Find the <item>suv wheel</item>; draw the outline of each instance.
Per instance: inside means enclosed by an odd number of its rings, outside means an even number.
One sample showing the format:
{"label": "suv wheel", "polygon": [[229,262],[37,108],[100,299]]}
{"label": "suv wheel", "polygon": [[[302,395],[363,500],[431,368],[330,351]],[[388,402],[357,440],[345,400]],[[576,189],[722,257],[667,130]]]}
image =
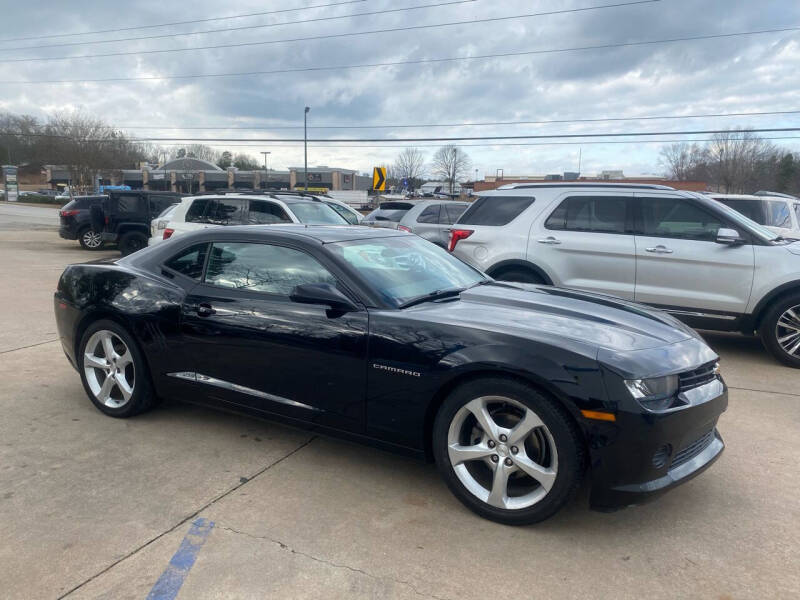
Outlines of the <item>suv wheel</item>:
{"label": "suv wheel", "polygon": [[120,237],[119,244],[119,249],[123,256],[129,255],[147,246],[148,239],[143,233],[133,231],[124,234]]}
{"label": "suv wheel", "polygon": [[100,233],[90,227],[79,232],[78,240],[82,248],[88,250],[98,250],[102,248],[104,244]]}
{"label": "suv wheel", "polygon": [[800,368],[800,293],[794,293],[777,301],[769,307],[762,320],[759,330],[759,334],[766,349],[776,358],[783,363],[796,368]]}
{"label": "suv wheel", "polygon": [[450,490],[466,506],[481,516],[504,524],[519,525],[539,522],[553,515],[571,499],[578,488],[583,470],[584,452],[579,433],[567,414],[550,399],[528,385],[512,380],[489,378],[470,382],[456,389],[445,401],[437,415],[433,433],[433,450],[438,468]]}
{"label": "suv wheel", "polygon": [[538,284],[542,285],[546,284],[543,278],[533,271],[531,270],[520,267],[516,267],[502,270],[494,276],[495,280],[502,281]]}
{"label": "suv wheel", "polygon": [[82,337],[77,360],[82,382],[88,396],[99,410],[110,416],[123,418],[132,416],[150,408],[156,402],[145,361],[135,342],[125,329],[115,322],[108,320],[100,320],[89,327]]}

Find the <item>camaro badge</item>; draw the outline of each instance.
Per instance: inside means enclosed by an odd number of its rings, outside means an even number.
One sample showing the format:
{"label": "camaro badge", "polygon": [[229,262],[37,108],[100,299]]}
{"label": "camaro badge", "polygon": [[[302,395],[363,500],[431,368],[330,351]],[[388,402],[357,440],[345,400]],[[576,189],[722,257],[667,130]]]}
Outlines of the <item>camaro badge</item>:
{"label": "camaro badge", "polygon": [[376,369],[387,371],[398,374],[411,376],[416,377],[421,377],[421,373],[389,366],[376,363],[372,363],[372,367]]}

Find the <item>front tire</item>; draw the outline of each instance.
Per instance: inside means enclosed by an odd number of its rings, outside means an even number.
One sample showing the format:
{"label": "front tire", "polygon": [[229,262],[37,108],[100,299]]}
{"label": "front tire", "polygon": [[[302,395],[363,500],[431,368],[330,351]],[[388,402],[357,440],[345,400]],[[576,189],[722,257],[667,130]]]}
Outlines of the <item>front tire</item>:
{"label": "front tire", "polygon": [[104,243],[100,234],[100,233],[89,227],[81,231],[78,236],[78,240],[82,248],[86,250],[94,251],[102,249]]}
{"label": "front tire", "polygon": [[78,368],[85,391],[95,406],[106,415],[119,418],[131,417],[148,409],[155,403],[155,397],[150,380],[148,369],[143,356],[133,338],[122,326],[111,320],[101,320],[90,325],[82,336],[77,357]]}
{"label": "front tire", "polygon": [[122,255],[126,256],[144,248],[147,246],[148,239],[143,233],[133,231],[135,232],[129,232],[122,235],[119,241],[119,249]]}
{"label": "front tire", "polygon": [[794,368],[800,368],[800,293],[793,293],[773,303],[768,309],[761,322],[759,329],[759,335],[765,348],[779,361]]}
{"label": "front tire", "polygon": [[551,399],[526,383],[499,378],[487,378],[469,382],[457,388],[445,401],[437,414],[433,432],[433,450],[438,469],[452,493],[466,506],[482,517],[508,525],[527,525],[547,519],[568,503],[578,489],[582,477],[584,461],[584,447],[576,426],[566,412]]}

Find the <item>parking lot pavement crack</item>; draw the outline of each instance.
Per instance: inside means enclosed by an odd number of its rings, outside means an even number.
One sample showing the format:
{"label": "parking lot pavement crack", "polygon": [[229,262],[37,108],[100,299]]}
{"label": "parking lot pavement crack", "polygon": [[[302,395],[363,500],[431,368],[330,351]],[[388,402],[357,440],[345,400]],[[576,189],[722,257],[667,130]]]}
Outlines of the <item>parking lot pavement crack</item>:
{"label": "parking lot pavement crack", "polygon": [[307,446],[318,437],[313,436],[284,455],[268,464],[250,476],[241,478],[239,483],[214,498],[172,526],[148,540],[101,570],[57,597],[57,600],[62,600],[109,571],[122,562],[134,556],[160,539],[174,531],[196,517],[202,512],[255,479],[264,473],[292,456]]}
{"label": "parking lot pavement crack", "polygon": [[57,342],[58,338],[48,340],[16,348],[9,349],[0,351],[0,354],[4,354],[21,350],[35,347],[48,344]]}
{"label": "parking lot pavement crack", "polygon": [[294,548],[282,541],[265,535],[257,535],[242,531],[217,523],[217,528],[227,532],[248,537],[252,539],[263,540],[278,546],[282,550],[334,568],[347,570],[377,581],[386,580],[408,587],[416,595],[437,600],[450,600],[444,597],[433,594],[427,594],[418,590],[416,586],[408,581],[388,576],[381,576],[370,573],[362,569],[315,556]]}

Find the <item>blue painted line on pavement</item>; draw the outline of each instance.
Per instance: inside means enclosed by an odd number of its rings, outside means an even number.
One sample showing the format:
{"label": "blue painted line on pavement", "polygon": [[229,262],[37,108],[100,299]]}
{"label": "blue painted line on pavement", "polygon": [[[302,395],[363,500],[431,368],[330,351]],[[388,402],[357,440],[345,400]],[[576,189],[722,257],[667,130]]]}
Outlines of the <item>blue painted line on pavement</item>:
{"label": "blue painted line on pavement", "polygon": [[184,538],[179,548],[173,556],[170,562],[153,587],[148,595],[146,600],[174,600],[196,560],[198,554],[214,526],[214,522],[204,518],[197,518]]}

